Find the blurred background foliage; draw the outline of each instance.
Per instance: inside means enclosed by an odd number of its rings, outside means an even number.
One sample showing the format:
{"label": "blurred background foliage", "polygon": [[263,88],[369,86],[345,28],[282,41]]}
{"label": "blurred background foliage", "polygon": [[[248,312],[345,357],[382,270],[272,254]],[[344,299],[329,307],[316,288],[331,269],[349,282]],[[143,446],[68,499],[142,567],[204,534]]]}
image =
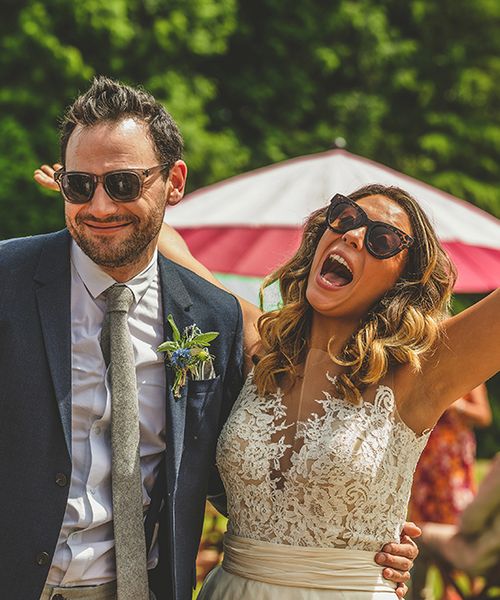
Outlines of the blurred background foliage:
{"label": "blurred background foliage", "polygon": [[[4,0],[0,30],[0,239],[49,231],[63,227],[62,207],[52,194],[36,188],[31,172],[42,163],[58,160],[57,119],[79,91],[85,90],[92,75],[103,74],[146,88],[167,106],[180,126],[186,141],[186,159],[190,167],[189,190],[269,163],[330,148],[337,137],[346,138],[348,150],[376,160],[464,198],[500,217],[500,3],[496,0],[299,0],[182,0]],[[489,456],[498,446],[500,424],[499,379],[489,386],[496,399],[494,433],[480,435],[480,453]]]}

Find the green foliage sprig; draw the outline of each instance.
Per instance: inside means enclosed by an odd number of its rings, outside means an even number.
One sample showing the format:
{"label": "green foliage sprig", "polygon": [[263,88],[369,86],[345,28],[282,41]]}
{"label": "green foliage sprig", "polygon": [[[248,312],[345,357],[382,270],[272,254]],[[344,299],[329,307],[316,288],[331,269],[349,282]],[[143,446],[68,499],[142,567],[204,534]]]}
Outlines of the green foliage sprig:
{"label": "green foliage sprig", "polygon": [[163,342],[158,348],[158,352],[165,352],[167,362],[175,373],[172,389],[174,397],[179,398],[181,394],[181,389],[185,386],[188,375],[197,381],[206,378],[206,366],[213,372],[212,356],[207,349],[212,341],[218,336],[219,332],[210,332],[202,333],[198,326],[193,324],[185,328],[183,333],[181,334],[171,314],[168,314],[167,320],[172,330],[172,340]]}

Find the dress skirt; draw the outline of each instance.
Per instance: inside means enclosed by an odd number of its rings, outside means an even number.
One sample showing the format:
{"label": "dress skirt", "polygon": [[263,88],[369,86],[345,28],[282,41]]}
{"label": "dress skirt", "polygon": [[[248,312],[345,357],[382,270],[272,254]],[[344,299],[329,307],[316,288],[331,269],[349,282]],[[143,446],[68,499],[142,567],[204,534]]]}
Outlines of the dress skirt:
{"label": "dress skirt", "polygon": [[395,585],[382,577],[382,568],[374,562],[374,552],[357,550],[330,548],[315,548],[274,544],[226,534],[224,541],[224,559],[222,565],[213,570],[207,577],[197,600],[284,600],[381,600],[397,600]]}

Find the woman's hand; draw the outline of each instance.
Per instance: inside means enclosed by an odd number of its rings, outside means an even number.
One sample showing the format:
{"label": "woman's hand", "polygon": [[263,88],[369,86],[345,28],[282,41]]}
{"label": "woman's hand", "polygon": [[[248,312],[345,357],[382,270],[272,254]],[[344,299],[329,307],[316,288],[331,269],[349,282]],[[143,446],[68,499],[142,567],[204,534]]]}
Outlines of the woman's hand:
{"label": "woman's hand", "polygon": [[33,177],[36,182],[41,186],[47,189],[54,191],[59,191],[59,187],[54,179],[54,175],[55,171],[60,169],[63,165],[56,163],[51,167],[45,164],[39,168],[34,171]]}
{"label": "woman's hand", "polygon": [[396,593],[398,597],[403,599],[408,590],[406,583],[410,578],[410,571],[413,566],[413,562],[418,554],[418,548],[412,538],[421,536],[421,530],[414,523],[406,522],[402,531],[399,544],[395,543],[386,544],[382,549],[382,551],[376,554],[375,561],[380,565],[384,567],[383,572],[383,577],[391,581],[397,583]]}

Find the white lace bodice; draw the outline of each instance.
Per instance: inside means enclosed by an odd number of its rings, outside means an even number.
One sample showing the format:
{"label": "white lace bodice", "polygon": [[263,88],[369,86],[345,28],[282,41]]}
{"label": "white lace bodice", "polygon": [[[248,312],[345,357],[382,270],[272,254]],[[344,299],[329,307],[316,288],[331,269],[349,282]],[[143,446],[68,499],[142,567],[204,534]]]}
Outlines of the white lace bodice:
{"label": "white lace bodice", "polygon": [[282,391],[260,398],[250,374],[218,441],[217,462],[227,493],[229,518],[228,531],[235,535],[274,543],[303,546],[351,548],[376,551],[386,542],[399,540],[400,530],[405,518],[414,469],[429,435],[417,436],[398,416],[393,392],[388,386],[380,385],[375,391],[373,401],[356,406],[344,400],[333,397],[333,379],[323,373],[323,386],[329,389],[311,399],[317,409],[302,420],[289,421]]}

